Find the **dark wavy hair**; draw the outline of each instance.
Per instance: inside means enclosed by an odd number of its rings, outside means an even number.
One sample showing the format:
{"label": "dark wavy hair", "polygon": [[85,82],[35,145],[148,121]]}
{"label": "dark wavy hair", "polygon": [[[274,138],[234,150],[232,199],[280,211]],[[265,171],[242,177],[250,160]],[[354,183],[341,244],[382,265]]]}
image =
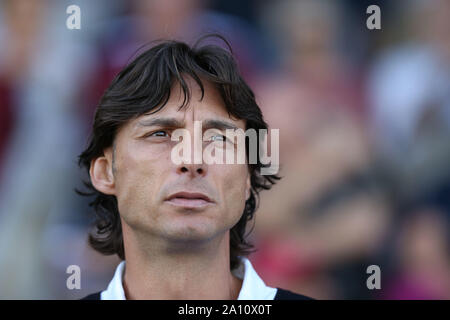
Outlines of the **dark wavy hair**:
{"label": "dark wavy hair", "polygon": [[[212,35],[200,39],[191,47],[186,43],[170,40],[161,42],[142,53],[118,73],[104,93],[96,109],[92,131],[87,148],[79,156],[79,166],[89,171],[92,160],[103,155],[104,149],[114,145],[114,138],[119,128],[129,121],[145,114],[157,112],[163,108],[169,99],[172,87],[177,80],[184,92],[184,100],[181,108],[189,103],[191,92],[185,80],[186,76],[190,77],[199,85],[203,99],[204,91],[202,79],[215,85],[223,100],[229,115],[246,121],[246,129],[268,129],[260,109],[255,100],[255,95],[240,75],[229,44],[222,36],[213,35],[221,39],[228,47],[228,51],[217,45],[209,44],[200,46],[201,41]],[[88,190],[76,192],[82,195],[95,197],[90,204],[96,213],[95,230],[89,234],[89,243],[96,250],[106,255],[117,254],[121,259],[125,259],[121,225],[116,197],[104,194],[96,190],[90,180],[83,183]],[[247,222],[252,219],[258,206],[259,192],[263,189],[268,189],[280,178],[276,175],[261,175],[261,168],[265,166],[261,163],[258,151],[257,164],[248,164],[251,178],[251,187],[250,198],[246,201],[244,211],[239,221],[230,231],[230,268],[234,269],[238,264],[238,256],[245,256],[251,253],[255,247],[246,240],[245,234]],[[248,143],[245,144],[248,158]],[[259,151],[260,138],[257,134]]]}

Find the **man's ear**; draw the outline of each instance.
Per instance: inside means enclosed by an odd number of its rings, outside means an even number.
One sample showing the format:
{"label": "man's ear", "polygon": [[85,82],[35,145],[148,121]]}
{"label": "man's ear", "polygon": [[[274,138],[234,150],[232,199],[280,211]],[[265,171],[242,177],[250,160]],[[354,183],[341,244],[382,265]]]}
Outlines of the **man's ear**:
{"label": "man's ear", "polygon": [[115,195],[115,187],[113,171],[112,154],[112,148],[108,148],[104,150],[104,155],[96,158],[91,161],[90,170],[90,176],[93,186],[99,191],[105,194],[110,195]]}

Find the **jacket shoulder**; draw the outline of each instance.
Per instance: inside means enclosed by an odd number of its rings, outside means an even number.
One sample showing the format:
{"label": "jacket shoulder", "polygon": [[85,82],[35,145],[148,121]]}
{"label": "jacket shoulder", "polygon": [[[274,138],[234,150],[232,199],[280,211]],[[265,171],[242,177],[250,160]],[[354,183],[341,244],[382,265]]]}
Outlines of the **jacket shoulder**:
{"label": "jacket shoulder", "polygon": [[97,293],[93,293],[80,299],[81,300],[102,300],[99,298],[101,298],[100,296],[101,292],[95,292]]}
{"label": "jacket shoulder", "polygon": [[292,292],[291,291],[279,288],[277,288],[277,292],[275,296],[274,300],[314,300],[313,298],[303,295]]}
{"label": "jacket shoulder", "polygon": [[[314,300],[313,298],[303,295],[295,293],[285,289],[277,288],[277,292],[275,296],[274,300]],[[101,300],[100,297],[101,292],[97,292],[92,294],[91,294],[80,299],[81,300]]]}

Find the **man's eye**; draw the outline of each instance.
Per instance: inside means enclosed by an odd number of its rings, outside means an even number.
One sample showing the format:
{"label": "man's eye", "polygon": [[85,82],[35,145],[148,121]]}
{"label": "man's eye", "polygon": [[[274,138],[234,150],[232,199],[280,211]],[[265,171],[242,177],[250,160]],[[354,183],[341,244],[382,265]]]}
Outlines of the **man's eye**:
{"label": "man's eye", "polygon": [[166,131],[160,130],[149,134],[148,136],[151,137],[164,137],[168,136],[168,133]]}
{"label": "man's eye", "polygon": [[227,137],[225,135],[219,134],[214,134],[207,138],[205,141],[212,142],[225,142],[227,141]]}
{"label": "man's eye", "polygon": [[226,141],[226,137],[223,135],[217,134],[219,135],[215,135],[211,137],[211,141],[219,141],[223,142]]}

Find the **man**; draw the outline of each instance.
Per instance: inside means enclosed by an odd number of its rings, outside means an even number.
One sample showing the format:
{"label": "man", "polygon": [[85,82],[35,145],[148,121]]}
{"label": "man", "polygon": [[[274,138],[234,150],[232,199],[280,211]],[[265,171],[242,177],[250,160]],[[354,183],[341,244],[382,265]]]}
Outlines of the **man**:
{"label": "man", "polygon": [[[211,143],[226,144],[225,129],[268,129],[260,110],[250,89],[239,74],[234,59],[228,51],[213,45],[199,47],[198,43],[191,48],[183,42],[167,41],[145,51],[119,73],[104,94],[97,109],[89,146],[80,156],[79,163],[89,171],[90,180],[87,184],[95,198],[92,204],[97,213],[96,233],[89,235],[90,244],[103,254],[118,254],[123,261],[117,268],[114,277],[105,291],[90,295],[84,299],[301,299],[308,298],[285,290],[266,286],[246,257],[253,247],[245,240],[246,223],[252,218],[256,208],[259,191],[270,187],[279,178],[275,175],[261,175],[263,164],[259,161],[255,163],[208,164],[203,161],[173,161],[173,150],[176,144],[173,137],[180,128],[197,138],[195,134],[195,123],[200,122],[204,131],[200,143],[206,146]],[[244,150],[248,153],[249,147],[247,142]]]}

